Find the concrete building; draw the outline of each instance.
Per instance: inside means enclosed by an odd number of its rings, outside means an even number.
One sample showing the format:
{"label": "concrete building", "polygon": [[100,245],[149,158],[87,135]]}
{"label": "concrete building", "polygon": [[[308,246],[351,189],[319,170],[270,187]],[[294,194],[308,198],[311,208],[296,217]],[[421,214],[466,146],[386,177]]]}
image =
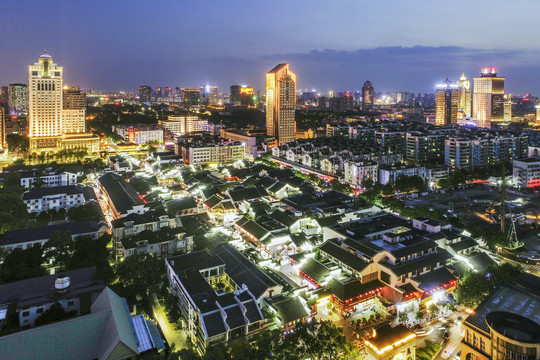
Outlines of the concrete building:
{"label": "concrete building", "polygon": [[447,76],[445,83],[437,85],[436,96],[436,116],[435,125],[438,126],[457,124],[458,116],[458,85],[451,84]]}
{"label": "concrete building", "polygon": [[8,84],[8,109],[9,115],[26,115],[28,112],[28,85],[16,83],[17,84]]}
{"label": "concrete building", "polygon": [[139,102],[142,103],[151,103],[152,89],[150,86],[144,85],[139,87],[139,93],[138,91],[139,98]]}
{"label": "concrete building", "polygon": [[381,165],[379,168],[379,184],[385,185],[389,183],[393,184],[399,176],[418,176],[425,180],[425,167],[418,165]]}
{"label": "concrete building", "polygon": [[116,219],[133,213],[142,214],[149,211],[150,207],[149,206],[130,183],[126,182],[121,176],[113,173],[106,173],[98,179],[100,189],[107,198],[110,207]]}
{"label": "concrete building", "polygon": [[420,162],[444,162],[445,140],[446,136],[444,134],[434,133],[411,132],[406,134],[406,156],[407,160],[412,160]]}
{"label": "concrete building", "polygon": [[465,335],[460,344],[462,358],[468,360],[492,360],[515,359],[527,359],[536,360],[540,359],[540,278],[531,274],[523,273],[518,276],[514,284],[504,283],[490,294],[463,323]]}
{"label": "concrete building", "polygon": [[209,346],[221,343],[226,343],[238,337],[243,337],[248,339],[261,330],[265,321],[258,303],[258,298],[277,286],[273,281],[246,258],[235,250],[231,245],[219,245],[212,254],[205,250],[172,257],[166,259],[167,275],[174,294],[178,299],[184,325],[189,338],[198,352],[202,355]]}
{"label": "concrete building", "polygon": [[470,80],[468,80],[464,73],[457,82],[458,88],[458,119],[461,119],[465,117],[472,117],[472,104],[471,87]]}
{"label": "concrete building", "polygon": [[352,187],[356,189],[364,188],[363,183],[367,180],[371,180],[373,184],[377,183],[378,179],[378,166],[376,162],[372,161],[346,161],[344,165],[344,181]]}
{"label": "concrete building", "polygon": [[124,140],[138,145],[142,145],[152,141],[159,142],[163,142],[163,129],[162,129],[155,125],[149,125],[136,124],[132,125],[117,125],[113,126],[113,131],[117,134],[121,136]]}
{"label": "concrete building", "polygon": [[200,90],[201,100],[207,105],[211,106],[215,106],[219,105],[218,90],[218,86],[216,85],[205,84],[200,86]]}
{"label": "concrete building", "polygon": [[76,185],[69,185],[63,186],[41,188],[35,188],[28,191],[23,194],[23,201],[27,207],[28,212],[33,213],[38,213],[45,211],[64,209],[68,210],[73,207],[77,207],[85,204],[85,199],[83,189]]}
{"label": "concrete building", "polygon": [[296,81],[296,74],[291,71],[288,63],[278,65],[266,74],[266,125],[267,135],[274,138],[277,144],[287,143],[295,139],[295,127]]}
{"label": "concrete building", "polygon": [[374,95],[374,88],[371,82],[369,80],[364,83],[364,84],[362,88],[362,108],[363,110],[367,110],[372,109],[375,102]]}
{"label": "concrete building", "polygon": [[163,128],[168,130],[174,133],[174,134],[183,135],[195,132],[201,132],[205,131],[208,125],[208,120],[199,118],[198,116],[186,115],[181,116],[175,115],[169,115],[167,120],[159,120],[159,125]]}
{"label": "concrete building", "polygon": [[474,84],[473,109],[473,118],[478,122],[478,126],[484,128],[491,128],[494,124],[504,122],[504,77],[498,77],[495,68],[483,68],[480,77],[474,77]]}
{"label": "concrete building", "polygon": [[220,129],[220,137],[224,139],[232,140],[240,143],[244,145],[245,151],[246,156],[253,158],[253,159],[259,157],[258,151],[257,140],[256,136],[251,136],[249,135],[225,130],[227,129]]}
{"label": "concrete building", "polygon": [[520,188],[531,188],[540,186],[540,158],[536,157],[534,158],[530,158],[519,160],[513,160],[513,175],[514,179],[517,183]]}
{"label": "concrete building", "polygon": [[244,145],[238,142],[221,140],[222,141],[215,141],[212,139],[207,139],[202,138],[198,139],[191,139],[191,141],[182,138],[176,145],[177,154],[181,154],[186,164],[202,165],[212,163],[219,164],[234,163],[235,161],[244,159],[245,153],[245,149]]}

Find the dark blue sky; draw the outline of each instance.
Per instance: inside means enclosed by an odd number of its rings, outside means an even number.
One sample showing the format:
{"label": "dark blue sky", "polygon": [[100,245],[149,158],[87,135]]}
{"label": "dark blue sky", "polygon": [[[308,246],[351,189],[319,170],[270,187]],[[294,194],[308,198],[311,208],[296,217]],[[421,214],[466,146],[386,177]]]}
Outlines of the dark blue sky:
{"label": "dark blue sky", "polygon": [[540,9],[540,0],[454,0],[450,1],[416,0],[401,1],[393,0],[336,0],[316,1],[298,0],[250,1],[246,0],[104,1],[57,1],[1,0],[0,6],[0,84],[27,82],[27,66],[35,61],[45,48],[64,69],[66,83],[87,88],[118,90],[134,90],[138,85],[196,87],[206,82],[219,84],[220,91],[227,91],[231,83],[248,84],[263,89],[265,72],[279,62],[289,62],[297,74],[299,88],[314,88],[321,92],[360,89],[364,80],[371,79],[377,91],[394,91],[434,92],[434,85],[448,75],[454,81],[463,71],[470,77],[475,76],[483,66],[497,66],[500,75],[507,77],[507,92],[540,94],[540,42],[538,16]]}

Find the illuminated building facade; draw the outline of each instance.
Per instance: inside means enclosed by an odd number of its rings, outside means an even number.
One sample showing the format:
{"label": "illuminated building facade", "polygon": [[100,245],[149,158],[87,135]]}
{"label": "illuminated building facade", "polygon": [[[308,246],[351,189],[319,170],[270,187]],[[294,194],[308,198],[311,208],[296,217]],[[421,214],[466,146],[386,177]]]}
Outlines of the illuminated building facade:
{"label": "illuminated building facade", "polygon": [[208,120],[204,119],[201,119],[197,116],[182,116],[170,115],[167,120],[159,120],[159,124],[164,128],[176,134],[182,134],[182,135],[194,132],[200,132],[205,131],[208,125]]}
{"label": "illuminated building facade", "polygon": [[373,108],[374,100],[374,88],[371,82],[370,81],[366,81],[363,86],[362,89],[362,109],[364,110]]}
{"label": "illuminated building facade", "polygon": [[392,327],[388,324],[380,326],[373,330],[372,336],[364,340],[367,360],[414,360],[416,353],[416,334],[403,325],[399,325]]}
{"label": "illuminated building facade", "polygon": [[537,158],[528,158],[520,160],[513,160],[513,176],[519,187],[524,188],[531,188],[540,186],[540,158],[536,157]]}
{"label": "illuminated building facade", "polygon": [[249,107],[253,107],[254,105],[254,99],[255,93],[253,87],[242,86],[240,89],[240,104],[243,106]]}
{"label": "illuminated building facade", "polygon": [[290,70],[288,62],[278,65],[266,74],[266,125],[267,135],[274,138],[277,144],[287,143],[295,139],[295,113],[296,91],[296,75]]}
{"label": "illuminated building facade", "polygon": [[494,123],[500,123],[504,121],[504,77],[498,77],[495,68],[484,68],[481,73],[481,77],[474,77],[474,84],[473,109],[473,118],[475,118],[479,127],[487,128],[491,128]]}
{"label": "illuminated building facade", "polygon": [[446,81],[442,84],[437,86],[436,95],[436,126],[443,126],[448,125],[457,124],[458,116],[458,86],[452,84],[446,77]]}
{"label": "illuminated building facade", "polygon": [[152,88],[150,86],[144,85],[139,87],[139,102],[142,103],[150,103],[151,101]]}
{"label": "illuminated building facade", "polygon": [[77,88],[72,88],[64,87],[63,94],[63,119],[62,117],[63,125],[62,124],[63,134],[67,134],[84,133],[86,130],[85,117],[86,119],[86,94]]}
{"label": "illuminated building facade", "polygon": [[200,91],[201,97],[205,104],[209,105],[210,106],[215,106],[219,105],[218,92],[218,86],[216,85],[211,85],[207,84],[205,85],[201,85],[200,87]]}
{"label": "illuminated building facade", "polygon": [[8,102],[9,114],[15,115],[28,114],[28,85],[24,84],[8,84]]}
{"label": "illuminated building facade", "polygon": [[[29,66],[29,126],[30,152],[53,152],[63,149],[85,149],[89,152],[99,151],[99,137],[87,132],[85,125],[85,95],[77,89],[71,89],[65,95],[63,85],[63,69],[53,62],[52,57],[45,52],[33,66]],[[63,100],[67,100],[66,107]]]}
{"label": "illuminated building facade", "polygon": [[513,284],[504,283],[489,294],[487,298],[467,317],[463,323],[465,335],[460,344],[461,359],[468,360],[507,360],[511,359],[528,360],[540,360],[540,278],[531,274],[524,273],[519,275]]}
{"label": "illuminated building facade", "polygon": [[467,79],[464,73],[457,82],[458,88],[458,119],[465,117],[472,117],[472,106],[471,87],[470,80]]}
{"label": "illuminated building facade", "polygon": [[0,107],[0,150],[4,150],[7,149],[6,134],[6,115],[3,107]]}
{"label": "illuminated building facade", "polygon": [[62,134],[63,86],[63,69],[53,62],[52,57],[46,52],[39,57],[37,63],[29,67],[29,124],[30,152],[37,151],[55,151],[60,147]]}

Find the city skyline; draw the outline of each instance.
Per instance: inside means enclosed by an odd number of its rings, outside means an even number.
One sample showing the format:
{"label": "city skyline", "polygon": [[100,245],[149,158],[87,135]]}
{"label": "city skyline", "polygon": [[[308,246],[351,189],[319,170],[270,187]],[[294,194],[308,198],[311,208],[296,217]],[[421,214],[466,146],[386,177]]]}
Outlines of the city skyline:
{"label": "city skyline", "polygon": [[[518,7],[505,8],[505,25],[487,28],[472,26],[474,22],[501,13],[500,1],[490,2],[481,1],[465,7],[463,1],[437,5],[437,12],[471,26],[440,27],[432,15],[434,5],[422,3],[385,5],[340,3],[330,9],[319,9],[293,4],[291,10],[302,10],[305,16],[295,17],[293,11],[281,19],[279,29],[275,29],[267,15],[274,11],[269,3],[252,8],[239,1],[228,4],[200,4],[188,1],[181,4],[167,3],[149,12],[137,1],[130,7],[109,3],[106,12],[93,4],[72,4],[65,2],[54,8],[38,4],[7,2],[5,13],[16,13],[18,17],[9,17],[2,26],[13,35],[6,39],[0,51],[3,60],[0,83],[24,82],[24,66],[46,47],[70,71],[65,83],[87,88],[133,91],[140,85],[195,87],[209,83],[225,89],[234,83],[251,85],[257,89],[264,89],[264,72],[275,63],[288,62],[297,70],[300,81],[298,88],[314,88],[319,92],[350,90],[360,90],[364,81],[370,80],[378,91],[434,92],[436,83],[446,75],[455,81],[462,72],[472,79],[485,66],[496,67],[508,79],[507,90],[511,94],[540,93],[540,87],[535,80],[540,74],[540,69],[535,60],[540,50],[538,40],[523,35],[534,31],[533,11],[524,12]],[[40,17],[46,18],[59,26],[41,27]],[[529,0],[521,5],[531,10],[540,5]],[[190,29],[197,29],[197,36],[188,36]],[[408,36],[396,36],[404,27]],[[334,21],[339,14],[343,19],[337,26]],[[235,11],[242,5],[242,19]],[[419,21],[409,22],[406,14]],[[209,27],[194,25],[212,23]]]}

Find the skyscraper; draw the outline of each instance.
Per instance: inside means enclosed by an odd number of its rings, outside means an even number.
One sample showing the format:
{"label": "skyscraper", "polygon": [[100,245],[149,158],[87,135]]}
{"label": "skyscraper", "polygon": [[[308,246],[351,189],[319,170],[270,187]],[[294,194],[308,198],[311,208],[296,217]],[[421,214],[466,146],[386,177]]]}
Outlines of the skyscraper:
{"label": "skyscraper", "polygon": [[24,114],[28,114],[28,85],[24,84],[9,84],[8,89],[8,102],[9,114],[15,115]]}
{"label": "skyscraper", "polygon": [[63,98],[62,90],[63,86],[63,69],[53,62],[52,58],[46,51],[39,58],[37,63],[29,67],[29,125],[30,151],[55,151],[60,146],[62,131],[62,120]]}
{"label": "skyscraper", "polygon": [[364,84],[362,88],[362,110],[371,109],[373,108],[374,100],[374,88],[371,82],[369,80],[364,83]]}
{"label": "skyscraper", "polygon": [[273,137],[278,144],[289,142],[295,139],[295,114],[296,92],[296,75],[289,68],[289,64],[285,63],[278,65],[266,74],[266,125],[267,135]]}
{"label": "skyscraper", "polygon": [[241,99],[241,94],[240,94],[242,86],[240,85],[234,84],[230,86],[230,103],[236,104],[240,103]]}
{"label": "skyscraper", "polygon": [[444,83],[437,85],[436,96],[436,120],[435,122],[436,126],[442,126],[446,125],[457,124],[458,116],[458,86],[451,83],[447,77]]}
{"label": "skyscraper", "polygon": [[218,104],[218,86],[216,85],[212,85],[206,84],[200,86],[200,90],[201,96],[204,102],[208,105],[213,106],[217,106]]}
{"label": "skyscraper", "polygon": [[458,88],[458,119],[465,117],[472,117],[471,106],[472,106],[471,87],[470,80],[467,79],[464,72],[457,82]]}
{"label": "skyscraper", "polygon": [[192,106],[198,106],[200,102],[200,90],[198,89],[191,89],[183,88],[181,89],[182,93],[182,100],[183,106],[189,107]]}
{"label": "skyscraper", "polygon": [[151,102],[151,98],[152,90],[150,86],[144,85],[139,87],[139,102],[142,103],[147,103]]}
{"label": "skyscraper", "polygon": [[491,128],[493,123],[502,122],[504,121],[504,77],[497,77],[497,73],[495,68],[483,68],[480,76],[474,78],[473,109],[473,116],[476,120],[479,127],[487,128]]}
{"label": "skyscraper", "polygon": [[[68,89],[72,91],[64,94],[63,89],[63,69],[54,63],[52,57],[46,52],[39,57],[38,62],[33,65],[29,66],[29,128],[30,152],[47,152],[51,153],[63,149],[85,149],[89,152],[99,151],[99,137],[87,132],[85,126],[85,105],[84,95],[77,89]],[[64,106],[64,99],[66,99],[68,108]]]}
{"label": "skyscraper", "polygon": [[7,149],[6,134],[6,116],[7,116],[4,111],[4,108],[0,106],[0,150],[6,151],[5,150]]}

